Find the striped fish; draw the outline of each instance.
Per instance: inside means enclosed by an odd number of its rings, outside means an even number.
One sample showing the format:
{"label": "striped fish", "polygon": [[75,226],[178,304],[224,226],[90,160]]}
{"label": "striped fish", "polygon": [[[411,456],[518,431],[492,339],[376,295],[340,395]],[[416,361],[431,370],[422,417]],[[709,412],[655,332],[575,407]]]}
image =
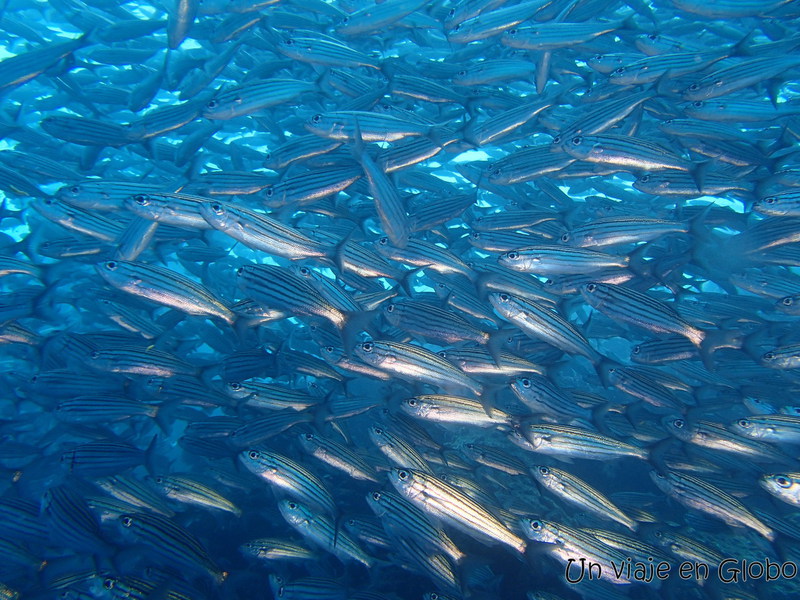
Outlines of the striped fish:
{"label": "striped fish", "polygon": [[696,346],[700,346],[706,336],[707,332],[692,325],[679,316],[677,312],[668,305],[640,292],[621,286],[593,282],[581,286],[581,293],[585,300],[594,308],[613,319],[632,324],[657,333],[672,333],[684,336]]}
{"label": "striped fish", "polygon": [[230,324],[234,322],[235,316],[232,311],[203,286],[172,270],[144,263],[116,259],[97,264],[95,268],[99,275],[115,288],[182,311],[194,315],[206,315],[218,318]]}
{"label": "striped fish", "polygon": [[389,475],[390,482],[403,496],[418,507],[445,523],[457,528],[477,539],[482,540],[490,539],[508,545],[521,553],[525,552],[526,542],[511,531],[498,519],[482,506],[457,488],[431,475],[405,468],[393,468]]}
{"label": "striped fish", "polygon": [[242,451],[239,455],[239,459],[251,472],[296,498],[312,506],[323,510],[327,513],[333,515],[337,513],[334,501],[330,493],[319,479],[304,467],[295,461],[285,456],[266,450],[253,450]]}
{"label": "striped fish", "polygon": [[279,504],[279,509],[285,520],[305,538],[344,561],[352,560],[360,563],[369,568],[373,565],[374,559],[363,551],[353,539],[344,532],[337,530],[332,520],[326,516],[316,513],[310,508],[294,500],[281,500]]}
{"label": "striped fish", "polygon": [[661,472],[653,470],[650,477],[662,491],[684,505],[718,518],[733,526],[744,526],[753,529],[770,541],[775,540],[775,532],[750,512],[744,505],[729,494],[710,484],[696,477],[671,471]]}

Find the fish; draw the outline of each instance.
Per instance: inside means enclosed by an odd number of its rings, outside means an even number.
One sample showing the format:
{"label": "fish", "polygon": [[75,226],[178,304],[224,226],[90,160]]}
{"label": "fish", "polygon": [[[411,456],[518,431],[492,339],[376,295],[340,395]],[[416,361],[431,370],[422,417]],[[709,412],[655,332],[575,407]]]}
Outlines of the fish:
{"label": "fish", "polygon": [[307,539],[323,549],[332,553],[343,560],[353,560],[360,563],[366,567],[372,567],[374,559],[364,552],[352,538],[343,532],[336,531],[332,520],[323,514],[315,512],[310,508],[294,500],[284,500],[279,503],[280,512],[289,524],[296,529]]}
{"label": "fish", "polygon": [[607,498],[585,482],[562,470],[542,465],[530,467],[531,472],[538,482],[550,491],[563,497],[572,503],[592,511],[604,517],[615,521],[634,531],[638,528],[635,521],[626,515]]}
{"label": "fish", "polygon": [[430,475],[404,468],[393,468],[390,474],[390,482],[405,498],[424,511],[439,519],[455,526],[469,534],[481,538],[486,537],[509,546],[518,552],[523,553],[527,545],[525,541],[505,527],[502,522],[483,507],[456,488]]}
{"label": "fish", "polygon": [[235,317],[228,307],[209,291],[182,275],[169,270],[145,264],[139,264],[133,261],[113,260],[96,265],[97,272],[111,285],[117,289],[181,310],[190,314],[214,316],[228,323],[233,323]]}
{"label": "fish", "polygon": [[752,528],[771,542],[775,536],[775,532],[751,513],[737,500],[725,492],[698,478],[689,475],[672,472],[664,473],[653,471],[652,477],[658,486],[663,489],[678,501],[692,508],[708,513],[729,523]]}
{"label": "fish", "polygon": [[[798,335],[800,250],[797,3],[790,0],[555,2],[548,0],[283,0],[189,0],[113,2],[62,0],[48,3],[6,2],[0,12],[0,386],[5,402],[0,430],[0,595],[25,598],[216,598],[272,596],[286,598],[537,598],[720,597],[714,575],[724,559],[786,561],[797,553]],[[582,557],[602,568],[601,580],[573,583]],[[709,564],[710,576],[677,577],[683,561]],[[796,596],[792,579],[769,581],[773,595]],[[662,560],[672,568],[664,580],[654,574]]]}

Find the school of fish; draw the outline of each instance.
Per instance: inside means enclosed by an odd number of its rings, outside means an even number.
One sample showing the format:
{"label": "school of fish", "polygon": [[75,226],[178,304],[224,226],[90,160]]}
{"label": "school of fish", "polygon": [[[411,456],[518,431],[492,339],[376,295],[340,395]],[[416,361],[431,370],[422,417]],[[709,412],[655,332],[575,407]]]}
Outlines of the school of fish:
{"label": "school of fish", "polygon": [[0,4],[0,388],[0,599],[565,600],[670,599],[771,600],[800,594],[800,1],[780,0],[3,0]]}

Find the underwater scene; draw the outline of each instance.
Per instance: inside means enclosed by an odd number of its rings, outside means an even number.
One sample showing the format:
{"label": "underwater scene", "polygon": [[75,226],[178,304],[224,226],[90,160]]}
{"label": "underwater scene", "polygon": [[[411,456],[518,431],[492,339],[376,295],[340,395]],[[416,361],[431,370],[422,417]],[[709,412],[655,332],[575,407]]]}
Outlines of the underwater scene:
{"label": "underwater scene", "polygon": [[623,600],[764,600],[800,596],[800,1],[774,0],[0,0],[0,600]]}

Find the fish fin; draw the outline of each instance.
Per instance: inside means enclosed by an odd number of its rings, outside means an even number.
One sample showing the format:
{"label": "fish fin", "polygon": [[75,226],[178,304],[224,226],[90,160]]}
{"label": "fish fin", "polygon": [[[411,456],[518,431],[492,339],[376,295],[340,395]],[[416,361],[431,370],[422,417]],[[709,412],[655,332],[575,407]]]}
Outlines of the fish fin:
{"label": "fish fin", "polygon": [[360,162],[363,160],[363,156],[365,152],[365,144],[359,120],[356,116],[354,120],[354,138],[351,151],[356,159]]}
{"label": "fish fin", "polygon": [[479,394],[478,399],[486,415],[491,418],[496,404],[495,400],[498,391],[505,389],[506,385],[488,384],[484,384],[482,393]]}
{"label": "fish fin", "polygon": [[640,33],[642,28],[636,23],[635,17],[635,13],[631,13],[620,22],[617,25],[617,30],[631,31],[633,32]]}
{"label": "fish fin", "polygon": [[169,436],[172,423],[174,420],[175,409],[182,405],[172,402],[166,403],[166,402],[155,406],[155,412],[153,416],[154,421],[165,436]]}
{"label": "fish fin", "polygon": [[351,352],[358,338],[358,334],[366,330],[368,325],[380,311],[375,310],[373,311],[346,312],[344,322],[341,328],[340,333],[344,347],[345,356],[351,356]]}
{"label": "fish fin", "polygon": [[156,447],[158,435],[154,435],[144,454],[144,465],[147,471],[151,476],[155,476],[158,471],[155,465]]}
{"label": "fish fin", "polygon": [[706,175],[712,163],[713,162],[709,160],[697,162],[690,170],[690,173],[698,191],[703,194],[703,188]]}
{"label": "fish fin", "polygon": [[591,417],[592,423],[596,426],[599,431],[605,435],[610,435],[610,432],[607,427],[605,421],[605,416],[615,408],[614,412],[624,412],[627,406],[614,405],[609,402],[595,406],[591,411],[592,419]]}
{"label": "fish fin", "polygon": [[341,273],[345,271],[344,264],[345,266],[344,256],[346,245],[351,241],[358,230],[357,226],[354,226],[340,241],[325,249],[325,256],[319,258],[323,262],[328,262],[338,268]]}
{"label": "fish fin", "polygon": [[778,108],[778,99],[780,95],[782,86],[785,80],[777,78],[773,78],[768,81],[766,86],[767,90],[767,94],[773,106],[777,111]]}
{"label": "fish fin", "polygon": [[501,368],[501,351],[508,334],[508,330],[501,329],[490,333],[487,342],[487,349],[491,355],[495,365],[500,369]]}
{"label": "fish fin", "polygon": [[680,95],[674,92],[670,84],[671,78],[672,80],[671,70],[667,70],[653,83],[652,87],[656,92],[659,97],[668,98],[678,98]]}
{"label": "fish fin", "polygon": [[709,372],[713,372],[715,369],[713,358],[714,353],[718,350],[724,348],[742,349],[746,344],[746,335],[736,329],[730,330],[717,330],[707,331],[699,347],[700,356],[704,365]]}
{"label": "fish fin", "polygon": [[88,171],[92,170],[100,154],[104,149],[104,147],[96,146],[89,146],[84,148],[80,155],[80,168],[82,172]]}
{"label": "fish fin", "polygon": [[731,46],[727,57],[748,57],[754,55],[750,47],[750,42],[755,34],[756,29],[752,29],[735,44]]}
{"label": "fish fin", "polygon": [[668,437],[659,441],[648,447],[648,462],[655,468],[659,470],[667,470],[666,457],[667,453],[677,444],[680,444],[680,441],[672,437]]}
{"label": "fish fin", "polygon": [[420,268],[410,269],[406,270],[405,274],[397,281],[398,285],[401,289],[407,296],[411,297],[413,296],[412,291],[411,279],[419,273],[424,270],[425,267],[418,267]]}
{"label": "fish fin", "polygon": [[536,63],[535,82],[537,93],[543,94],[550,76],[550,67],[552,56],[552,51],[539,52],[537,58]]}

